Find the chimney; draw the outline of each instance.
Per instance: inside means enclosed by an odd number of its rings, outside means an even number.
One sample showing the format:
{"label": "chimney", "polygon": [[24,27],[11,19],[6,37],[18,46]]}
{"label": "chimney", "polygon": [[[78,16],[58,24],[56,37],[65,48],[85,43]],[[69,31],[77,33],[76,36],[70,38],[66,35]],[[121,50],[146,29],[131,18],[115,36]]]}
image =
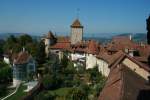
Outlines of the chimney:
{"label": "chimney", "polygon": [[132,39],[132,35],[130,33],[129,38],[131,41]]}

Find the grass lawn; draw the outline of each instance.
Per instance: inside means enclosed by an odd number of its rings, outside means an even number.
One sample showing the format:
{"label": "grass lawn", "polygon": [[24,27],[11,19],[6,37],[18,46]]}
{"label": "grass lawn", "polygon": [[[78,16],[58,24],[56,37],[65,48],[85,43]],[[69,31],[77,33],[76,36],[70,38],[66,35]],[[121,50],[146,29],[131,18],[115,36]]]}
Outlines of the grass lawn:
{"label": "grass lawn", "polygon": [[23,91],[28,87],[26,86],[25,86],[22,84],[21,84],[17,92],[13,95],[7,99],[5,100],[20,100],[21,97],[27,94],[27,93]]}
{"label": "grass lawn", "polygon": [[70,88],[64,87],[66,88],[60,88],[55,90],[51,90],[47,92],[54,94],[53,93],[60,97],[64,97],[69,93],[72,88]]}

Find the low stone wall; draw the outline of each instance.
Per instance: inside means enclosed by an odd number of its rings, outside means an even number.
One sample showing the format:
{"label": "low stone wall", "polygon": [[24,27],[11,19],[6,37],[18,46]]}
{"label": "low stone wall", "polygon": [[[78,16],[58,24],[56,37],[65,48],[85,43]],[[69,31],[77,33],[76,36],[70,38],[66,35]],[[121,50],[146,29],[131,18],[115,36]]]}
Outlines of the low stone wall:
{"label": "low stone wall", "polygon": [[26,96],[22,97],[21,100],[33,100],[35,95],[36,95],[41,91],[43,90],[43,85],[40,77],[38,84],[33,88],[33,89],[28,92]]}

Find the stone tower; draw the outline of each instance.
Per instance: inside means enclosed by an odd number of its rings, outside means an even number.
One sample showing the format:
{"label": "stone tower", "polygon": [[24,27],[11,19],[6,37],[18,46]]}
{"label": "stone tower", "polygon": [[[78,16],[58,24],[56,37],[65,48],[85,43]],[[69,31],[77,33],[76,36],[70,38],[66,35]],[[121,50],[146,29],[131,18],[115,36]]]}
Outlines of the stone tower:
{"label": "stone tower", "polygon": [[71,38],[70,36],[71,40],[71,44],[73,45],[77,43],[82,41],[83,35],[83,27],[80,22],[79,19],[76,19],[71,26]]}
{"label": "stone tower", "polygon": [[52,32],[50,30],[47,34],[47,35],[44,40],[45,40],[45,51],[47,55],[48,55],[50,51],[49,48],[50,46],[56,43],[56,39]]}

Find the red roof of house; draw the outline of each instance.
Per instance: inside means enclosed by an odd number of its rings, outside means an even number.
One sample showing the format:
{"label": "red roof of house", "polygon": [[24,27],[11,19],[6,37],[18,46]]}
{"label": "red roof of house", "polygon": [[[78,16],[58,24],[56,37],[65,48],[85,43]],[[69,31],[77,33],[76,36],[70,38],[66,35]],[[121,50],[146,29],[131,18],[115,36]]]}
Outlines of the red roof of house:
{"label": "red roof of house", "polygon": [[142,46],[140,45],[137,46],[137,50],[139,51],[140,56],[145,57],[147,58],[150,54],[150,45],[146,45],[146,44]]}
{"label": "red roof of house", "polygon": [[66,49],[70,48],[70,42],[59,42],[49,47],[52,49],[63,49],[68,50]]}
{"label": "red roof of house", "polygon": [[88,45],[88,41],[83,41],[79,42],[73,45],[71,45],[70,50],[72,52],[86,52],[87,50]]}
{"label": "red roof of house", "polygon": [[124,53],[122,53],[118,60],[116,62],[109,66],[110,67],[114,67],[118,64],[120,63],[126,58],[130,59],[130,60],[138,65],[140,66],[138,67],[140,67],[149,72],[150,72],[150,67],[149,66],[138,61],[132,57]]}
{"label": "red roof of house", "polygon": [[76,19],[71,26],[71,27],[76,28],[83,28],[83,27],[80,22],[79,19]]}
{"label": "red roof of house", "polygon": [[[112,69],[111,70],[105,85],[103,89],[100,94],[99,99],[100,100],[149,100],[150,98],[149,92],[150,90],[150,86],[148,85],[146,80],[130,69],[126,66],[122,64],[121,65],[120,63],[118,68],[117,66]],[[146,92],[147,90],[147,94]]]}
{"label": "red roof of house", "polygon": [[98,56],[97,54],[97,58],[103,59],[103,60],[107,62],[109,66],[115,62],[119,57],[122,57],[120,56],[124,53],[122,51],[118,51],[117,53],[110,55],[106,52],[101,52],[101,50]]}
{"label": "red roof of house", "polygon": [[98,54],[99,52],[100,46],[99,48],[98,42],[97,44],[94,40],[90,40],[88,45],[87,52],[87,53],[92,54]]}
{"label": "red roof of house", "polygon": [[24,51],[22,51],[14,57],[14,64],[22,64],[27,63],[28,60],[31,56],[28,52]]}
{"label": "red roof of house", "polygon": [[57,37],[57,42],[70,42],[70,38],[68,37],[61,36]]}
{"label": "red roof of house", "polygon": [[137,48],[137,44],[135,44],[132,40],[131,41],[129,37],[123,36],[115,36],[117,37],[113,37],[112,42],[107,45],[107,49],[110,51],[117,51],[121,50],[130,49],[132,50],[133,48],[133,50]]}

